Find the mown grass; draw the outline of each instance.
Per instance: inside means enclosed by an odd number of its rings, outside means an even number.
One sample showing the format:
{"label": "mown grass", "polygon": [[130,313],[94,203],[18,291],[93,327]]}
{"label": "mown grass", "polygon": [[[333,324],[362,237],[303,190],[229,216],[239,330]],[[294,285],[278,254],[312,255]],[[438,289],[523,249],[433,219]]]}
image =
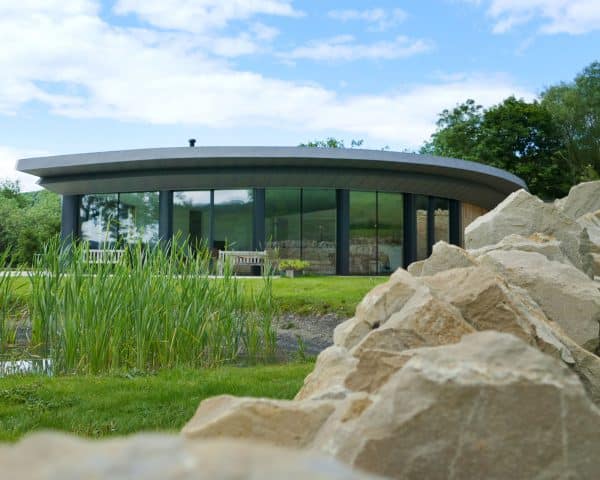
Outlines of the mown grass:
{"label": "mown grass", "polygon": [[49,377],[29,375],[0,378],[0,441],[15,441],[28,432],[52,429],[94,438],[123,435],[143,431],[166,431],[177,432],[193,415],[201,400],[218,394],[286,399],[291,399],[301,387],[304,377],[314,368],[312,363],[292,363],[272,366],[228,367],[195,370],[187,369],[172,369],[144,375],[133,373],[129,374],[105,376],[65,376]]}
{"label": "mown grass", "polygon": [[295,313],[300,315],[336,313],[341,317],[351,317],[362,298],[374,287],[388,280],[388,277],[303,277],[294,279],[282,278],[273,282],[273,297],[275,304],[280,311],[288,313]]}

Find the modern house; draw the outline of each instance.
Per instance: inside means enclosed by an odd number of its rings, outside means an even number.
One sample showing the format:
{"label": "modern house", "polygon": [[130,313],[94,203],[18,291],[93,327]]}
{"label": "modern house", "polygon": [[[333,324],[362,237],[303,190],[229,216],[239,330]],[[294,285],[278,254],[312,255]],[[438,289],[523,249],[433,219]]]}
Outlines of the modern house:
{"label": "modern house", "polygon": [[92,248],[107,249],[119,242],[142,242],[152,244],[175,237],[206,241],[212,249],[249,250],[277,249],[280,258],[301,258],[309,261],[314,272],[325,274],[384,274],[428,256],[434,243],[441,240],[461,245],[463,228],[475,218],[495,206],[510,193],[526,186],[521,179],[505,171],[481,164],[455,159],[387,151],[293,147],[184,147],[102,152],[22,159],[18,163],[18,170],[40,177],[40,185],[62,195],[62,236],[89,242]]}

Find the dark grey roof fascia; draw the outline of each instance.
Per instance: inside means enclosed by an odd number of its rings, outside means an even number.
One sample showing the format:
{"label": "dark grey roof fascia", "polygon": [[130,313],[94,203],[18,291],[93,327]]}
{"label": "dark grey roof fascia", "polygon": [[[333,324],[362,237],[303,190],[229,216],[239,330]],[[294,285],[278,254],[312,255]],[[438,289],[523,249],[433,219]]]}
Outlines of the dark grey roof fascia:
{"label": "dark grey roof fascia", "polygon": [[[214,179],[246,170],[273,176],[305,174],[301,186],[308,185],[322,173],[336,171],[342,176],[347,172],[353,172],[355,177],[361,172],[379,176],[404,174],[416,176],[431,175],[439,183],[448,182],[471,182],[490,191],[489,198],[477,203],[482,205],[495,203],[512,191],[527,187],[522,179],[506,171],[483,164],[458,159],[398,152],[357,149],[328,149],[304,147],[175,147],[88,153],[20,159],[17,165],[17,170],[41,177],[40,184],[59,193],[94,193],[94,188],[107,189],[110,182],[115,180],[123,188],[125,181],[146,188],[177,188],[182,178],[188,175],[197,177],[214,175]],[[459,193],[449,197],[468,201],[463,184]],[[284,181],[280,179],[278,185],[293,185],[295,177]],[[338,188],[344,188],[340,182],[328,182]],[[268,181],[263,180],[262,185],[247,185],[248,187],[269,185]],[[452,189],[441,189],[447,194],[452,194]],[[427,188],[436,187],[429,182]],[[429,193],[436,194],[436,188]]]}

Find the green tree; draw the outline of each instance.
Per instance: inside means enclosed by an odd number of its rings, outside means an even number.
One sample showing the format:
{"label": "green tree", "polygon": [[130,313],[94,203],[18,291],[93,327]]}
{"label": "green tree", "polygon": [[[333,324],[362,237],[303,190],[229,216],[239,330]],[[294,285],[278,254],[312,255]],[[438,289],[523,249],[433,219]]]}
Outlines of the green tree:
{"label": "green tree", "polygon": [[420,153],[459,158],[468,160],[479,161],[477,149],[480,138],[484,112],[482,105],[477,105],[474,100],[470,99],[451,110],[445,109],[439,116],[437,123],[437,130],[432,136],[430,141],[421,148]]}
{"label": "green tree", "polygon": [[549,111],[537,101],[530,103],[510,96],[500,104],[485,111],[481,125],[479,140],[476,149],[478,161],[507,170],[523,178],[528,185],[531,192],[543,198],[555,198],[566,194],[574,181],[574,175],[567,159],[565,148],[558,126]]}
{"label": "green tree", "polygon": [[425,153],[480,162],[510,171],[524,179],[533,193],[545,198],[566,195],[573,181],[573,172],[568,163],[560,133],[555,121],[549,111],[537,101],[530,103],[510,96],[500,104],[485,110],[473,100],[469,100],[451,110],[443,110],[437,123],[437,130],[422,148],[420,153]]}
{"label": "green tree", "polygon": [[44,191],[29,193],[20,192],[20,185],[16,182],[5,181],[0,183],[0,252],[9,251],[12,262],[18,264],[31,264],[34,254],[40,251],[43,244],[60,232],[60,197],[52,192]]}
{"label": "green tree", "polygon": [[565,144],[569,162],[576,174],[576,182],[593,179],[597,179],[600,173],[600,62],[595,61],[576,76],[573,82],[560,84],[546,89],[542,95],[542,105],[548,109],[559,128],[562,137]]}

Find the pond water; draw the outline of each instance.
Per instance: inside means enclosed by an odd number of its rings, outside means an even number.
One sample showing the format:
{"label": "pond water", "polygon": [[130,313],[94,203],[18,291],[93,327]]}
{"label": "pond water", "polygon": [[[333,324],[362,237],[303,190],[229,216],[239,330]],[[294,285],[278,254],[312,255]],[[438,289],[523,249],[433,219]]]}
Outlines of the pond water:
{"label": "pond water", "polygon": [[52,374],[51,363],[51,359],[21,359],[23,360],[0,361],[0,377],[11,375],[20,374],[38,373],[50,375]]}

